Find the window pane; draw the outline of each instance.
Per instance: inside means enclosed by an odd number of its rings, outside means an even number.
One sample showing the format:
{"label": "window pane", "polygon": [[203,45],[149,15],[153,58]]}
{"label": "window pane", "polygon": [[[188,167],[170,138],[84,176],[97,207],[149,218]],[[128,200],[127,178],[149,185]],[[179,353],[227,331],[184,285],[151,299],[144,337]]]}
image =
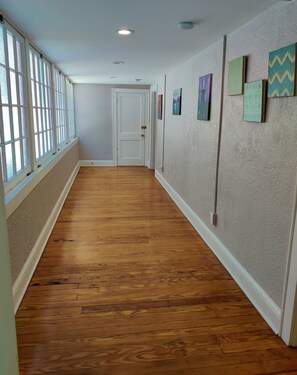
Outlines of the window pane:
{"label": "window pane", "polygon": [[22,136],[25,137],[28,135],[28,131],[26,115],[25,108],[21,108],[21,118],[22,132]]}
{"label": "window pane", "polygon": [[4,147],[1,147],[0,150],[0,155],[2,170],[2,176],[5,183],[6,181],[6,174],[4,168],[4,160],[3,155],[4,151]]}
{"label": "window pane", "polygon": [[29,57],[30,69],[30,76],[32,80],[34,77],[34,60],[32,51],[30,49],[29,53]]}
{"label": "window pane", "polygon": [[35,79],[38,83],[39,81],[39,65],[37,56],[35,54],[34,58],[35,74]]}
{"label": "window pane", "polygon": [[6,163],[7,169],[7,176],[8,180],[12,178],[14,174],[13,165],[12,149],[11,144],[5,146]]}
{"label": "window pane", "polygon": [[3,27],[0,26],[0,63],[4,65],[5,65],[5,57],[4,40],[4,36]]}
{"label": "window pane", "polygon": [[11,134],[10,119],[9,108],[7,107],[3,107],[2,111],[3,115],[3,120],[4,134],[4,138],[5,142],[9,142],[11,139]]}
{"label": "window pane", "polygon": [[19,124],[19,120],[18,109],[19,108],[15,107],[13,109],[13,119],[14,135],[14,139],[18,139],[20,137]]}
{"label": "window pane", "polygon": [[33,109],[33,113],[34,125],[34,133],[37,133],[38,131],[38,122],[37,113],[37,109]]}
{"label": "window pane", "polygon": [[41,109],[38,109],[38,117],[39,131],[42,131],[43,130],[43,126],[41,114]]}
{"label": "window pane", "polygon": [[24,167],[27,167],[29,164],[29,142],[28,138],[24,138],[26,139],[23,139],[23,151],[24,163]]}
{"label": "window pane", "polygon": [[5,68],[0,66],[0,79],[1,91],[1,95],[2,103],[4,104],[8,104],[8,90],[7,81],[6,70]]}
{"label": "window pane", "polygon": [[39,150],[39,146],[38,135],[39,134],[35,135],[35,149],[36,159],[38,159],[40,155]]}
{"label": "window pane", "polygon": [[19,141],[15,142],[15,149],[16,165],[16,171],[18,172],[22,169],[21,156],[21,143],[22,142]]}
{"label": "window pane", "polygon": [[40,87],[38,83],[36,82],[36,105],[38,107],[40,107]]}
{"label": "window pane", "polygon": [[17,69],[20,73],[21,72],[23,71],[22,66],[22,52],[21,45],[19,41],[16,41],[17,57]]}
{"label": "window pane", "polygon": [[24,78],[23,76],[19,74],[18,76],[19,80],[19,87],[20,99],[20,103],[21,105],[25,105],[25,93]]}
{"label": "window pane", "polygon": [[12,105],[16,105],[18,104],[17,95],[16,76],[16,74],[14,72],[10,72],[10,77],[11,95],[11,99]]}
{"label": "window pane", "polygon": [[15,69],[15,62],[14,41],[13,37],[8,31],[7,36],[8,52],[9,62],[9,66],[11,69]]}
{"label": "window pane", "polygon": [[44,152],[47,153],[48,151],[47,139],[46,132],[44,132],[43,135]]}
{"label": "window pane", "polygon": [[48,140],[49,150],[51,150],[53,146],[52,145],[52,140],[51,133],[49,130],[47,133]]}
{"label": "window pane", "polygon": [[35,85],[33,79],[31,82],[31,88],[32,102],[32,106],[34,107],[36,106],[35,91]]}

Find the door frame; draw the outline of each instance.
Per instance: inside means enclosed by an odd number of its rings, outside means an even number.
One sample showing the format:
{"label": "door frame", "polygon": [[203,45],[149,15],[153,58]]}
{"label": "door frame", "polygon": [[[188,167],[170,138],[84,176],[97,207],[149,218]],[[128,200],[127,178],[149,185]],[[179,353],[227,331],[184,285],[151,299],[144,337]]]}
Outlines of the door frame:
{"label": "door frame", "polygon": [[113,165],[118,167],[118,154],[117,150],[118,144],[118,133],[117,110],[117,95],[121,93],[140,93],[145,94],[145,102],[146,100],[145,109],[145,123],[147,127],[145,133],[146,133],[144,145],[144,162],[145,166],[150,167],[148,164],[152,163],[146,159],[146,155],[150,155],[150,159],[152,154],[151,145],[152,144],[151,139],[152,132],[151,131],[150,112],[149,89],[140,89],[132,88],[134,89],[129,88],[125,89],[121,88],[113,88],[112,91],[112,138],[113,160]]}

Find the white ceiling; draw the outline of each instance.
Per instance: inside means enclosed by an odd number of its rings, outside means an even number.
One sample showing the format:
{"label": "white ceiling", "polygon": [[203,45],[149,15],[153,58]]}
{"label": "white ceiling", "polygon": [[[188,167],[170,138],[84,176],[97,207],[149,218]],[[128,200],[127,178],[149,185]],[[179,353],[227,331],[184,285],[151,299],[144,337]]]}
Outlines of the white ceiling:
{"label": "white ceiling", "polygon": [[[76,83],[118,83],[135,84],[135,79],[140,78],[140,84],[154,83],[157,77],[169,71],[175,66],[185,61],[218,39],[234,30],[261,12],[278,2],[278,0],[20,0],[0,0],[0,10],[9,18],[53,61]],[[198,24],[194,29],[187,31],[177,31],[177,24],[182,21],[191,21]],[[115,31],[122,27],[127,27],[136,31],[131,37],[119,37]],[[124,61],[125,65],[114,65],[112,61]]]}

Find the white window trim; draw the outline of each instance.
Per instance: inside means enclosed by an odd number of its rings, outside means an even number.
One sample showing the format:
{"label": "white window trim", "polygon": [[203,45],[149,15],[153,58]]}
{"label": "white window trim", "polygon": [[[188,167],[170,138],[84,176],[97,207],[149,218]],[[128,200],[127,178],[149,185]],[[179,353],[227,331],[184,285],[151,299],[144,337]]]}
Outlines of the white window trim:
{"label": "white window trim", "polygon": [[[53,154],[47,154],[50,158],[40,159],[36,163],[34,142],[34,138],[32,132],[33,127],[32,125],[31,110],[32,106],[30,88],[30,81],[29,48],[31,47],[43,55],[43,57],[51,64],[51,82],[52,94],[54,95],[55,87],[53,73],[53,69],[56,69],[62,73],[65,79],[74,84],[70,78],[62,72],[60,68],[57,66],[37,47],[30,40],[14,23],[1,12],[2,15],[6,24],[6,28],[12,29],[17,34],[24,39],[25,57],[24,55],[25,76],[24,85],[25,83],[27,98],[27,108],[26,115],[29,126],[29,142],[30,164],[27,169],[22,171],[18,177],[13,179],[11,182],[4,184],[6,192],[6,196],[5,200],[6,206],[6,217],[8,218],[17,208],[22,202],[38,184],[51,170],[78,142],[76,135],[74,137],[68,138],[64,142],[57,146],[56,143],[56,118],[55,103],[54,96],[52,98],[52,108],[54,127],[54,140],[55,148],[52,150]],[[68,112],[66,89],[65,86],[66,116]],[[66,131],[68,134],[68,122],[66,122]],[[75,107],[74,109],[74,127],[75,125]],[[41,166],[37,168],[37,164],[41,164]]]}
{"label": "white window trim", "polygon": [[[24,87],[26,94],[26,104],[23,106],[27,109],[26,113],[28,113],[28,109],[29,109],[28,105],[27,78],[27,72],[26,67],[27,69],[26,52],[26,38],[9,22],[5,22],[5,29],[7,30],[20,39],[18,40],[22,40],[24,49],[22,58],[22,62],[24,69],[23,75],[24,81]],[[4,183],[4,189],[5,193],[11,190],[18,184],[22,181],[31,170],[31,163],[25,168],[16,173],[12,179]],[[30,134],[28,137],[28,146],[30,149]],[[6,58],[8,62],[8,52],[9,51],[5,50]],[[18,104],[13,106],[18,108],[22,107],[20,104]],[[8,82],[11,80],[8,73],[7,78]],[[9,97],[11,94],[11,88],[9,88]],[[14,55],[15,63],[16,65],[16,58]],[[8,72],[10,72],[10,68],[8,68]],[[2,167],[6,169],[6,165]],[[9,107],[10,109],[10,105],[6,105]],[[14,140],[13,144],[16,141]],[[1,115],[2,118],[2,112]],[[28,129],[29,132],[29,126]],[[27,120],[28,122],[28,117]],[[21,138],[24,139],[26,138]]]}
{"label": "white window trim", "polygon": [[[32,129],[30,129],[32,133],[31,137],[31,141],[34,145],[34,154],[30,157],[32,158],[33,170],[37,169],[39,165],[43,165],[52,155],[56,153],[55,127],[55,120],[53,112],[54,112],[53,105],[53,86],[51,62],[46,58],[42,57],[44,61],[46,61],[49,65],[51,89],[51,95],[50,99],[51,101],[51,105],[50,109],[52,117],[53,131],[52,136],[53,148],[47,152],[37,159],[35,153],[36,147],[35,143],[34,120],[34,110],[32,100],[32,91],[31,80],[32,82],[31,73],[31,67],[29,55],[30,53],[30,49],[33,56],[33,61],[35,56],[41,53],[32,45],[28,44],[26,47],[28,51],[27,63],[28,65],[28,73],[27,75],[29,84],[28,85],[28,95],[30,99],[28,110],[30,116],[31,122],[30,122]],[[35,81],[36,83],[35,71],[34,73],[34,90],[35,88]],[[37,99],[37,93],[35,93],[36,101]]]}
{"label": "white window trim", "polygon": [[11,215],[25,199],[32,191],[41,181],[57,164],[61,160],[78,142],[78,138],[75,138],[68,143],[64,148],[59,151],[54,155],[47,160],[42,167],[33,172],[27,177],[18,184],[12,191],[7,194],[5,198],[6,210],[6,218],[9,218]]}

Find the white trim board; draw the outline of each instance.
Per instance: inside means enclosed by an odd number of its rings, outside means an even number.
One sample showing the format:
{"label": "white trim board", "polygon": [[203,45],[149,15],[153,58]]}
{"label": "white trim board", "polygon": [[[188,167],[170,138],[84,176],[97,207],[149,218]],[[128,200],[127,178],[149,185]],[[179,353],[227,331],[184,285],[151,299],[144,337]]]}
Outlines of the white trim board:
{"label": "white trim board", "polygon": [[158,171],[155,171],[155,176],[186,217],[196,230],[234,279],[258,311],[276,334],[279,334],[281,314],[281,309],[245,269],[224,245],[206,225]]}
{"label": "white trim board", "polygon": [[62,208],[65,200],[75,179],[80,167],[78,163],[72,173],[62,192],[51,213],[32,250],[18,277],[13,286],[13,293],[14,309],[16,313],[23,298],[40,259],[42,255],[47,242]]}
{"label": "white trim board", "polygon": [[93,167],[100,166],[114,166],[114,164],[113,160],[80,160],[80,164],[81,168],[83,166]]}

